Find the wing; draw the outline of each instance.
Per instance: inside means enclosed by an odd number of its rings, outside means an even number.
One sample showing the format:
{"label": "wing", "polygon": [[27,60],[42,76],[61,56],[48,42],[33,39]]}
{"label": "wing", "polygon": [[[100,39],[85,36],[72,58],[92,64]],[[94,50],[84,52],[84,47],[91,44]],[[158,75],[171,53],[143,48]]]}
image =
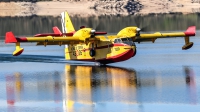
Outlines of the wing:
{"label": "wing", "polygon": [[124,37],[134,38],[133,39],[134,42],[151,41],[153,42],[158,38],[162,38],[179,37],[184,37],[185,41],[185,45],[181,48],[184,50],[191,48],[193,46],[193,42],[190,42],[189,39],[190,36],[195,36],[196,30],[196,26],[190,26],[192,27],[188,27],[188,29],[184,32],[180,32],[166,33],[162,33],[158,32],[150,34],[140,34],[140,29],[136,27],[128,27],[121,30],[117,35],[123,38]]}
{"label": "wing", "polygon": [[15,37],[13,33],[11,32],[7,32],[5,38],[5,43],[16,43],[16,49],[13,53],[13,56],[17,56],[21,54],[22,53],[24,49],[20,47],[20,43],[23,42],[35,42],[39,43],[36,45],[45,45],[43,46],[50,45],[56,45],[73,44],[78,44],[84,42],[78,38],[80,37],[68,36],[55,36],[55,34],[49,34],[52,36],[50,36],[47,34],[42,34],[38,37]]}
{"label": "wing", "polygon": [[184,37],[185,41],[185,45],[181,48],[184,50],[191,48],[193,46],[193,42],[190,42],[189,39],[190,36],[195,36],[196,28],[195,26],[190,26],[192,27],[188,27],[188,28],[185,32],[181,32],[167,33],[162,33],[158,32],[153,34],[140,34],[139,38],[137,38],[134,40],[141,39],[152,39],[152,41],[155,41],[156,38],[162,38],[177,37]]}
{"label": "wing", "polygon": [[60,45],[71,44],[71,45],[75,44],[79,44],[83,43],[86,44],[95,42],[99,42],[102,38],[103,37],[96,37],[96,35],[103,35],[107,33],[105,32],[96,32],[90,28],[83,28],[81,29],[74,33],[75,32],[69,33],[60,33],[59,30],[57,34],[55,30],[54,33],[48,33],[38,34],[33,37],[15,37],[13,33],[11,32],[7,32],[5,38],[5,43],[16,43],[16,49],[13,53],[13,56],[17,56],[21,54],[22,53],[24,49],[20,47],[20,43],[23,42],[37,42],[37,45],[45,45],[43,46],[52,45]]}

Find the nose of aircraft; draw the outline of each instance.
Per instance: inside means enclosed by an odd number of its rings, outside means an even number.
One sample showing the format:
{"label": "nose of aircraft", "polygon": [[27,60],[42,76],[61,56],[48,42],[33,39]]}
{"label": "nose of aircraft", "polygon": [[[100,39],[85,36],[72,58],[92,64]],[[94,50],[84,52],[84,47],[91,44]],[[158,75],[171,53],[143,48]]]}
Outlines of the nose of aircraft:
{"label": "nose of aircraft", "polygon": [[127,47],[123,49],[127,49],[126,53],[127,52],[126,54],[132,57],[134,57],[136,54],[136,48],[135,44],[131,46],[127,46]]}
{"label": "nose of aircraft", "polygon": [[136,54],[137,53],[136,46],[131,46],[133,51],[133,56],[132,56],[133,58]]}

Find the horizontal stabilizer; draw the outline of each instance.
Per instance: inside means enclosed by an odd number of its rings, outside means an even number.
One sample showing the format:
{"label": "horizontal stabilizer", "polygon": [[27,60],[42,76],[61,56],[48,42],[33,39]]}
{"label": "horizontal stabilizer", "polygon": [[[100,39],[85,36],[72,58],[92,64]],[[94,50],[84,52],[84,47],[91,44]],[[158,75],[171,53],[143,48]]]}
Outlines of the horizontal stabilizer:
{"label": "horizontal stabilizer", "polygon": [[51,36],[57,37],[62,36],[73,36],[74,33],[73,32],[67,33],[62,33],[57,26],[56,26],[52,28],[54,33],[46,33],[38,34],[34,35],[34,37],[38,37]]}
{"label": "horizontal stabilizer", "polygon": [[61,36],[62,33],[57,26],[56,26],[52,28],[55,34],[60,34]]}
{"label": "horizontal stabilizer", "polygon": [[49,33],[44,33],[42,34],[38,34],[34,35],[34,37],[38,37],[51,36],[59,37],[60,36],[73,36],[73,33],[65,33],[61,34]]}

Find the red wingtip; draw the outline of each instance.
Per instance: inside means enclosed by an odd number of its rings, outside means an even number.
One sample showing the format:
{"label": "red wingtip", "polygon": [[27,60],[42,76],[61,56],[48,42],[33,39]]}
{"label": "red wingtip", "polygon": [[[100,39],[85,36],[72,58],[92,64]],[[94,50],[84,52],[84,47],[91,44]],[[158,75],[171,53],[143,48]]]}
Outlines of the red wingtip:
{"label": "red wingtip", "polygon": [[60,34],[61,36],[62,33],[56,25],[54,28],[53,26],[53,30],[55,34]]}
{"label": "red wingtip", "polygon": [[196,26],[189,26],[191,27],[187,27],[189,28],[184,32],[186,36],[195,36],[196,30]]}
{"label": "red wingtip", "polygon": [[17,40],[12,32],[7,32],[5,38],[5,43],[16,43],[17,41]]}

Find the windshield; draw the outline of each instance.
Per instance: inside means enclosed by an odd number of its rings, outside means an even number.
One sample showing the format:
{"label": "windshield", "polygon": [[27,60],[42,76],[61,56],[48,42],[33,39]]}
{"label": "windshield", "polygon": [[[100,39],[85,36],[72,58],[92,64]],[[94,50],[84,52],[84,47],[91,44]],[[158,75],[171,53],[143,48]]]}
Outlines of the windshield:
{"label": "windshield", "polygon": [[116,38],[114,41],[114,43],[124,43],[131,46],[135,45],[132,39],[133,38]]}

